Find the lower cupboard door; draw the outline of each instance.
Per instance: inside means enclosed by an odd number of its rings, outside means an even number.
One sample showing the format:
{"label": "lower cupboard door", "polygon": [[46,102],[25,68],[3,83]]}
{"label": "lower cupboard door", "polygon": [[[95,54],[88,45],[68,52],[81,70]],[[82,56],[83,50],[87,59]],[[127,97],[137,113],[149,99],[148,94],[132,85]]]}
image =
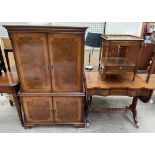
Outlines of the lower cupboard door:
{"label": "lower cupboard door", "polygon": [[27,123],[41,124],[42,123],[49,123],[54,122],[53,117],[52,100],[52,98],[50,97],[21,97],[22,104],[23,106],[24,114],[26,122]]}
{"label": "lower cupboard door", "polygon": [[83,119],[83,114],[84,108],[83,101],[83,97],[53,97],[54,112],[55,122],[58,123],[68,123],[81,122]]}

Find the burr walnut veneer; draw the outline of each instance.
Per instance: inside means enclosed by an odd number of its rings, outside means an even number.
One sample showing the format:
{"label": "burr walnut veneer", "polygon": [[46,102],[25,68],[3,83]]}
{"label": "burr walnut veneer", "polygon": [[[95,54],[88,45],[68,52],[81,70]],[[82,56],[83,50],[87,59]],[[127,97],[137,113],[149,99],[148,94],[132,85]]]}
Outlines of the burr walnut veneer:
{"label": "burr walnut veneer", "polygon": [[13,48],[20,84],[20,91],[19,95],[23,110],[24,114],[24,126],[29,127],[40,124],[49,124],[53,123],[58,124],[72,124],[78,127],[83,127],[85,122],[84,117],[84,96],[85,96],[83,84],[83,77],[84,47],[84,36],[86,28],[82,27],[69,27],[47,26],[4,26],[8,31],[11,41]]}

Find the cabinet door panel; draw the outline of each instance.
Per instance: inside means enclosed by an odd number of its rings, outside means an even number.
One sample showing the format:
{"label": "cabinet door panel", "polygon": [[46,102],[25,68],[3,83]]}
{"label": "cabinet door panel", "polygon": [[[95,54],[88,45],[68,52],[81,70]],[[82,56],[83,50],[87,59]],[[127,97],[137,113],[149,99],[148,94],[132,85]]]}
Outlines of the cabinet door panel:
{"label": "cabinet door panel", "polygon": [[53,114],[52,101],[51,97],[21,97],[21,99],[24,111],[25,118],[27,123],[49,123],[54,122],[53,119]]}
{"label": "cabinet door panel", "polygon": [[17,70],[18,68],[19,75],[22,91],[27,92],[50,92],[51,90],[50,72],[46,66],[49,65],[49,61],[47,43],[47,36],[43,34],[39,33],[12,33],[11,36],[13,42],[13,46],[17,65]]}
{"label": "cabinet door panel", "polygon": [[82,89],[82,77],[83,59],[82,55],[83,49],[82,37],[81,35],[71,34],[49,34],[48,36],[49,48],[50,62],[53,67],[53,69],[51,66],[52,80],[52,84],[54,93],[55,92],[66,92],[81,91]]}
{"label": "cabinet door panel", "polygon": [[54,112],[55,122],[63,123],[64,122],[81,122],[83,117],[83,98],[81,97],[53,97]]}

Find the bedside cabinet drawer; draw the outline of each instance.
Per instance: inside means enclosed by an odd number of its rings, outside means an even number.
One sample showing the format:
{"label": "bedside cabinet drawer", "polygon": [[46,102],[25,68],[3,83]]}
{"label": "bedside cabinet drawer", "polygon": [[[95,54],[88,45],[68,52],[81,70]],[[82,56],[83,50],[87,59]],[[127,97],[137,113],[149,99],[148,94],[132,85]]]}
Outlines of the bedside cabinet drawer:
{"label": "bedside cabinet drawer", "polygon": [[107,66],[106,71],[109,72],[119,73],[122,72],[133,72],[135,68],[134,66]]}

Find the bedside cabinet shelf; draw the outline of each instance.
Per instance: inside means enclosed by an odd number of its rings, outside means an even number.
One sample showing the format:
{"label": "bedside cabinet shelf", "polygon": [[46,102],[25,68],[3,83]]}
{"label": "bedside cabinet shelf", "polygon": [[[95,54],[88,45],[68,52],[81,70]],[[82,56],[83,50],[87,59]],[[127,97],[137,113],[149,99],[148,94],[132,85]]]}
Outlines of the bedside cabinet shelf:
{"label": "bedside cabinet shelf", "polygon": [[134,72],[134,71],[136,64],[129,59],[128,58],[118,57],[110,57],[106,59],[108,60],[107,61],[105,64],[105,58],[102,58],[101,61],[101,68],[104,69],[105,67],[106,64],[106,73],[109,74],[107,73],[115,74],[119,74],[125,72]]}

